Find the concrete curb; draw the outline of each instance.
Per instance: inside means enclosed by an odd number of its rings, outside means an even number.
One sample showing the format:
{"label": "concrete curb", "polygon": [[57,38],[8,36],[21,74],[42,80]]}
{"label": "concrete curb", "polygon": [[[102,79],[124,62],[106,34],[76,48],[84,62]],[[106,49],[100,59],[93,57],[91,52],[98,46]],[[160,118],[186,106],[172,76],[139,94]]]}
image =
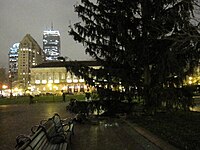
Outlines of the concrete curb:
{"label": "concrete curb", "polygon": [[137,131],[137,132],[148,140],[152,143],[154,144],[162,150],[178,150],[177,148],[171,145],[165,141],[161,139],[149,131],[144,128],[141,127],[135,123],[131,123],[125,120],[122,120],[125,122],[132,128]]}

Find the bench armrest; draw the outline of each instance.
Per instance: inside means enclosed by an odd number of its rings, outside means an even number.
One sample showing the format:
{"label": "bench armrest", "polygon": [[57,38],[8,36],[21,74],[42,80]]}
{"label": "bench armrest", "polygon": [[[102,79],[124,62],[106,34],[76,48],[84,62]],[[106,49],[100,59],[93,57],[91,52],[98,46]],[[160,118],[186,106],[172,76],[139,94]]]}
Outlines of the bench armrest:
{"label": "bench armrest", "polygon": [[31,129],[32,134],[33,134],[39,129],[40,125],[34,125]]}
{"label": "bench armrest", "polygon": [[40,123],[40,125],[42,125],[46,123],[48,121],[46,120],[41,120]]}
{"label": "bench armrest", "polygon": [[[30,136],[22,134],[21,134],[17,136],[16,139],[16,143],[17,143],[15,147],[17,149],[23,146],[28,144],[29,143],[31,142]],[[25,144],[26,142],[27,144]]]}

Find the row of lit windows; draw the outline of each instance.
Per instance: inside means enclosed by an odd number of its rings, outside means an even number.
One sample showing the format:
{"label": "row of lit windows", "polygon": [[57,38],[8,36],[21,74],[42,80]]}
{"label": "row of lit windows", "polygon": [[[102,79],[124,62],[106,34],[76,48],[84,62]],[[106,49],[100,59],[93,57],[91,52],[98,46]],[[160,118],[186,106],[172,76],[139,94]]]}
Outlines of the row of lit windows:
{"label": "row of lit windows", "polygon": [[[59,79],[53,79],[55,80],[50,79],[48,80],[35,80],[35,82],[33,83],[38,84],[47,84],[48,83],[49,84],[56,83],[58,83],[56,84],[61,83]],[[64,82],[69,83],[83,83],[84,81],[84,79],[68,79]]]}
{"label": "row of lit windows", "polygon": [[30,75],[31,73],[24,72],[26,71],[24,69],[22,73],[19,74],[22,75]]}
{"label": "row of lit windows", "polygon": [[19,50],[24,51],[31,51],[31,49],[27,48],[22,48]]}
{"label": "row of lit windows", "polygon": [[55,86],[49,85],[47,86],[49,87],[42,87],[41,89],[37,88],[38,91],[50,91],[48,90],[53,91],[59,91],[63,90],[69,92],[69,93],[78,92],[84,92],[85,86],[83,85],[72,85],[74,86],[71,85],[62,87],[61,89],[60,87],[53,85]]}
{"label": "row of lit windows", "polygon": [[32,76],[39,80],[40,79],[48,79],[46,78],[50,79],[54,79],[52,78],[57,79],[61,79],[62,80],[67,78],[71,78],[76,79],[77,77],[73,74],[72,74],[69,72],[65,73],[57,72],[51,73],[53,72],[48,72],[44,73],[34,73],[36,74],[32,73]]}

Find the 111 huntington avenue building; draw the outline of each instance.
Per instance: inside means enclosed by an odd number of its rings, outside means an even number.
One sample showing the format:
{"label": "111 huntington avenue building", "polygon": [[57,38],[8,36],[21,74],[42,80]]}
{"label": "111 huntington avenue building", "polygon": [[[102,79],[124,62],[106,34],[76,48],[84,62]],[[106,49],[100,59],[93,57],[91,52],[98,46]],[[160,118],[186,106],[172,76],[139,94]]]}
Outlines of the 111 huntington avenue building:
{"label": "111 huntington avenue building", "polygon": [[18,56],[18,82],[19,80],[22,84],[23,82],[23,88],[27,88],[30,82],[30,76],[31,78],[30,72],[30,68],[31,68],[37,65],[42,63],[44,59],[43,51],[42,50],[38,44],[33,38],[30,34],[27,34],[20,43],[19,47]]}
{"label": "111 huntington avenue building", "polygon": [[53,61],[57,60],[57,59],[60,55],[60,35],[59,31],[53,29],[53,25],[52,25],[50,30],[46,31],[43,31],[43,50],[45,54],[45,60],[48,61]]}

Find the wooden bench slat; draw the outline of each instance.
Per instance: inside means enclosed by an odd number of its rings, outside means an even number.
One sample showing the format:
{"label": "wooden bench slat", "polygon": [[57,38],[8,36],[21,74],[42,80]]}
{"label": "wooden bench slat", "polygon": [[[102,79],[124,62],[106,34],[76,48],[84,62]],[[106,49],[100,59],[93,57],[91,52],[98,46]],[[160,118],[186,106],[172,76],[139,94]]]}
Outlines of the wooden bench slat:
{"label": "wooden bench slat", "polygon": [[28,148],[27,146],[25,150],[33,150],[33,148],[28,145]]}
{"label": "wooden bench slat", "polygon": [[[45,143],[45,140],[47,143],[46,135],[44,133],[44,135],[37,143],[36,145],[35,143],[30,144],[34,146],[34,149],[40,149],[38,148],[42,147],[42,143]],[[35,144],[35,147],[34,145]]]}
{"label": "wooden bench slat", "polygon": [[43,150],[43,146],[44,148],[46,144],[47,146],[49,142],[48,143],[47,137],[41,144],[39,148],[38,146],[38,150]]}
{"label": "wooden bench slat", "polygon": [[45,132],[41,132],[41,134],[40,134],[31,141],[29,145],[33,148],[34,148],[38,145],[38,141],[39,143],[40,141],[45,139],[46,137]]}
{"label": "wooden bench slat", "polygon": [[68,149],[69,145],[67,142],[65,142],[61,144],[60,145],[59,149],[66,150]]}
{"label": "wooden bench slat", "polygon": [[43,150],[45,146],[46,147],[47,147],[49,143],[50,142],[46,139],[48,138],[46,138],[41,145],[41,147],[37,150]]}

